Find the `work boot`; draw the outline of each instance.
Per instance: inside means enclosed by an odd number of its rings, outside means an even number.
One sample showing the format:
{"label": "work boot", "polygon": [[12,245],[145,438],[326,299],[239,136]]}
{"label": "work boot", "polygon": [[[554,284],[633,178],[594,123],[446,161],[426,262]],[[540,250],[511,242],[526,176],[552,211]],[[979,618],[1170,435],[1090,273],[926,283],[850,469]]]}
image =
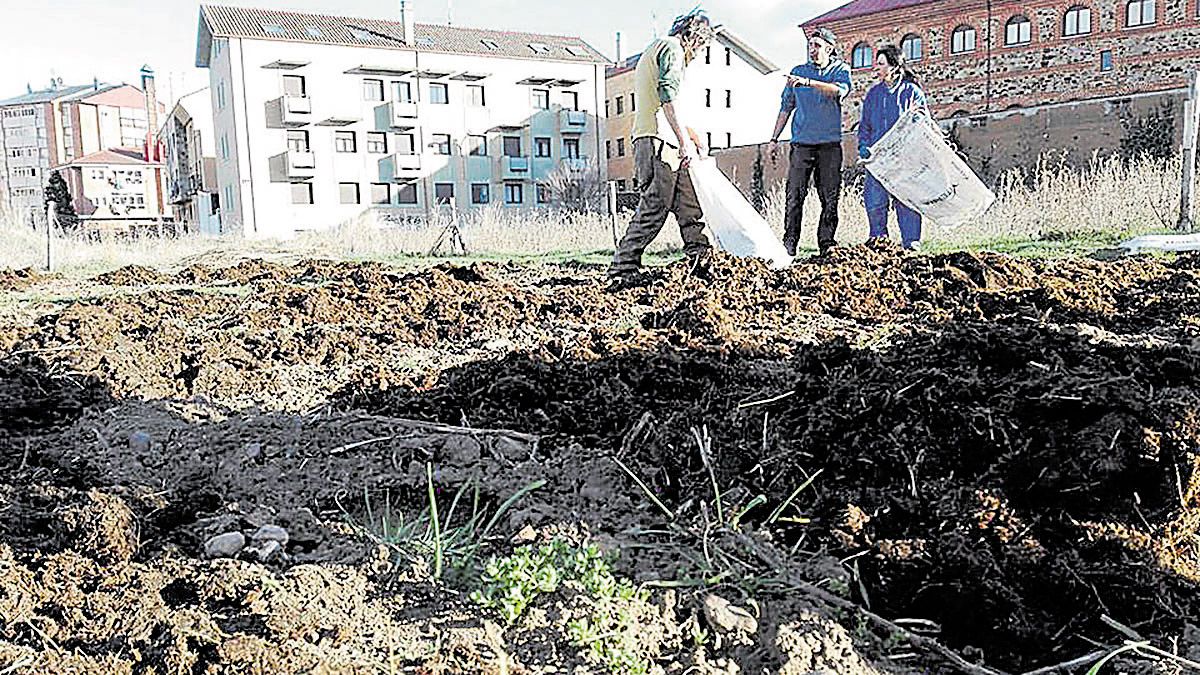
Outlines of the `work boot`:
{"label": "work boot", "polygon": [[785,238],[783,241],[783,243],[786,253],[790,256],[794,258],[796,254],[798,243],[796,240],[792,240]]}

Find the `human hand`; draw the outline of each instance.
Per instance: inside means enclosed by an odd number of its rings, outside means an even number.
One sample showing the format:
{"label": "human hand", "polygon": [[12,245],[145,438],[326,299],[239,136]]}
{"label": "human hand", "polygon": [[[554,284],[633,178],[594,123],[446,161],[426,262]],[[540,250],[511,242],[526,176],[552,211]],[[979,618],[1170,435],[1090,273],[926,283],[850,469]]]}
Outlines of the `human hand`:
{"label": "human hand", "polygon": [[779,146],[780,142],[778,138],[772,138],[769,145],[769,155],[772,160],[777,160],[779,152]]}
{"label": "human hand", "polygon": [[688,168],[693,161],[697,159],[698,153],[697,147],[691,139],[685,139],[679,149],[679,156],[681,163],[681,168]]}

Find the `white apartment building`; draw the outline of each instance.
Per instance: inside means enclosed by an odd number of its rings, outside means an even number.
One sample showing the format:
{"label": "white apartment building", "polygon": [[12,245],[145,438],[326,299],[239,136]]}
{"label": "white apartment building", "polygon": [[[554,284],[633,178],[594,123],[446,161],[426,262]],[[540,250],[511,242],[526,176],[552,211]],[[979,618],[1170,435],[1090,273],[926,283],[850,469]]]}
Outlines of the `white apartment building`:
{"label": "white apartment building", "polygon": [[[757,144],[769,140],[778,114],[784,81],[776,65],[724,27],[718,26],[714,43],[699,53],[686,69],[683,86],[676,104],[687,125],[694,128],[709,149],[723,149],[741,145]],[[606,128],[605,149],[609,178],[616,181],[620,190],[633,190],[633,174],[632,132],[638,103],[635,97],[634,75],[641,54],[625,59],[607,71]]]}
{"label": "white apartment building", "polygon": [[[81,86],[65,86],[57,79],[49,88],[0,101],[0,203],[23,220],[31,214],[43,214],[45,200],[44,189],[53,170],[80,158],[113,148],[144,149],[148,130],[147,104],[144,92],[131,85],[108,85],[97,82]],[[153,74],[146,70],[142,80],[153,80]]]}
{"label": "white apartment building", "polygon": [[179,98],[167,116],[159,132],[159,143],[163,150],[163,160],[166,170],[166,195],[175,222],[181,231],[209,235],[218,235],[222,233],[216,177],[216,160],[210,90],[205,88]]}
{"label": "white apartment building", "polygon": [[201,7],[196,65],[210,70],[221,216],[224,229],[251,238],[289,237],[299,231],[331,228],[373,208],[399,220],[424,217],[452,202],[460,209],[496,204],[514,208],[535,207],[551,201],[546,181],[557,171],[604,181],[599,113],[603,99],[605,58],[579,38],[414,23],[403,2],[398,22],[218,6]]}

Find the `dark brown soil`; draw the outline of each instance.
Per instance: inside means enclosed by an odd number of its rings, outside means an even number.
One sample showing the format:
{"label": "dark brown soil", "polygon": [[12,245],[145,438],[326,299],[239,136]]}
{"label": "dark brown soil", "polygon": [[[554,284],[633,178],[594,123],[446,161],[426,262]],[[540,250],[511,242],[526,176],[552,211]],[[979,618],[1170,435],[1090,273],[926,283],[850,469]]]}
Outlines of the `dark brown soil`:
{"label": "dark brown soil", "polygon": [[[1191,256],[1172,260],[1023,260],[995,254],[905,255],[894,246],[849,247],[779,272],[722,255],[696,273],[681,265],[651,270],[642,286],[608,294],[598,267],[484,264],[397,271],[377,264],[313,261],[287,266],[251,260],[226,269],[121,269],[94,280],[123,292],[70,304],[12,335],[0,360],[0,668],[24,662],[45,673],[546,672],[585,664],[564,628],[574,601],[560,597],[508,630],[419,565],[402,564],[356,527],[381,505],[414,514],[426,505],[426,465],[444,500],[468,487],[485,511],[536,483],[498,522],[488,551],[505,551],[512,536],[597,541],[622,554],[617,571],[640,581],[673,581],[642,608],[646,654],[667,672],[839,672],[941,672],[946,662],[923,652],[917,660],[885,658],[907,651],[858,619],[779,586],[776,576],[801,575],[891,619],[923,619],[939,626],[938,639],[973,660],[1018,673],[1122,642],[1107,616],[1166,648],[1199,649],[1200,569],[1200,265]],[[291,535],[282,556],[205,561],[209,536],[279,524]],[[792,571],[768,570],[714,523],[713,477],[744,532],[791,560]],[[723,634],[702,609],[710,591],[753,609],[759,627],[749,635]],[[621,459],[677,517],[672,526],[613,459]],[[735,569],[748,581],[703,588],[690,582]],[[695,441],[697,432],[711,437],[711,476]]]}

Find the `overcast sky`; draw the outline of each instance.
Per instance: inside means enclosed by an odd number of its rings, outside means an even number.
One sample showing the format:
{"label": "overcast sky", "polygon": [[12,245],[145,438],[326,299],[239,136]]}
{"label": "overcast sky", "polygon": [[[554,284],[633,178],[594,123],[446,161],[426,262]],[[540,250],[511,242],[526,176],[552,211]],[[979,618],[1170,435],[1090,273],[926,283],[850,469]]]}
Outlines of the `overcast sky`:
{"label": "overcast sky", "polygon": [[[193,67],[199,2],[191,0],[0,0],[0,38],[5,62],[0,71],[0,100],[25,93],[27,84],[44,89],[55,75],[69,84],[91,83],[94,76],[104,82],[137,82],[141,65],[148,64],[158,73],[160,98],[176,97],[207,84],[207,72]],[[443,23],[450,17],[455,25],[578,35],[611,58],[615,55],[615,33],[622,32],[624,56],[640,51],[652,37],[655,24],[664,31],[674,16],[695,6],[694,0],[597,0],[415,0],[418,22]],[[793,66],[801,57],[804,43],[798,23],[842,4],[842,0],[715,0],[703,4],[716,23],[724,23],[781,66]],[[225,0],[229,4],[367,17],[396,18],[399,0]]]}

